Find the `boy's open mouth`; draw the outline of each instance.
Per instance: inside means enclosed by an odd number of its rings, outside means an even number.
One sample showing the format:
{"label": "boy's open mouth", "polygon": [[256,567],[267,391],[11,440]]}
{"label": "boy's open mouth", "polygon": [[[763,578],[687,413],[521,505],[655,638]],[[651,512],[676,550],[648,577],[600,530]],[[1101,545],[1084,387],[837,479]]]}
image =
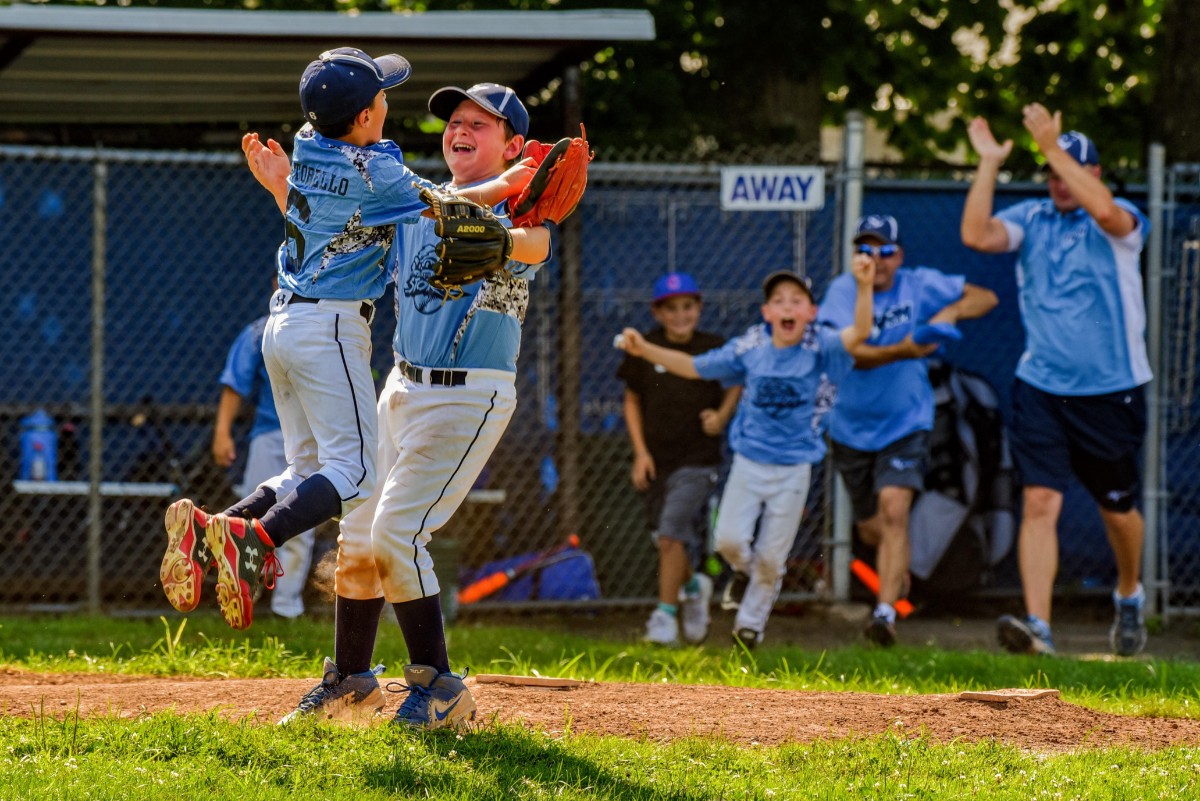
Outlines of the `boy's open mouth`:
{"label": "boy's open mouth", "polygon": [[793,318],[783,318],[779,321],[779,325],[782,332],[789,333],[794,333],[797,327],[797,321]]}
{"label": "boy's open mouth", "polygon": [[466,143],[461,142],[453,144],[452,148],[452,152],[458,153],[465,152],[473,152],[476,148]]}

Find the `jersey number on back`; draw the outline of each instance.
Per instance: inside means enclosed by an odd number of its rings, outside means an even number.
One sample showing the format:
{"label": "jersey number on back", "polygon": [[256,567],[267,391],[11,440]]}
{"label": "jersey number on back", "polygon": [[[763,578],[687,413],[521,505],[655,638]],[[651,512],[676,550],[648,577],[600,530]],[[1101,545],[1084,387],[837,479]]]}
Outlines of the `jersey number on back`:
{"label": "jersey number on back", "polygon": [[287,260],[286,268],[289,273],[298,273],[303,264],[305,255],[305,242],[303,233],[292,220],[291,213],[293,208],[302,222],[307,222],[310,216],[310,207],[304,195],[293,187],[289,191],[287,203],[289,212],[285,220],[285,229]]}

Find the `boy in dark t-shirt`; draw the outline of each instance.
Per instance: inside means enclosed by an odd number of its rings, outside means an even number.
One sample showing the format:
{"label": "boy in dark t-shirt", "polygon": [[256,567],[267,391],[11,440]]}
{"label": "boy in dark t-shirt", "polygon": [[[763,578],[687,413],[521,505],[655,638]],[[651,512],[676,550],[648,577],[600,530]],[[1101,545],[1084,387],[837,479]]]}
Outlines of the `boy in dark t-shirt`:
{"label": "boy in dark t-shirt", "polygon": [[[648,620],[645,640],[664,645],[678,644],[681,621],[684,638],[689,643],[700,643],[707,637],[712,583],[710,578],[693,570],[704,544],[706,503],[716,483],[721,457],[721,434],[736,409],[740,391],[736,386],[725,390],[718,381],[695,381],[674,376],[644,359],[626,356],[617,374],[626,383],[624,414],[633,450],[632,484],[646,495],[648,521],[659,552],[659,603]],[[694,277],[684,273],[668,273],[655,281],[651,311],[659,326],[645,335],[648,342],[695,355],[720,347],[725,341],[716,335],[696,330],[703,304]]]}

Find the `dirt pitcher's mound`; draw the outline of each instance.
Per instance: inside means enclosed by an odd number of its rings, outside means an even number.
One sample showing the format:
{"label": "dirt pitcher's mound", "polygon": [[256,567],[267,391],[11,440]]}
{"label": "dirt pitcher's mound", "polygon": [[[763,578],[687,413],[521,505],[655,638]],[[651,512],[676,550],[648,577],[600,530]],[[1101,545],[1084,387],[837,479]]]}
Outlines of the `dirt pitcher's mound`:
{"label": "dirt pitcher's mound", "polygon": [[[826,693],[688,685],[591,683],[565,690],[469,681],[484,725],[492,721],[519,723],[557,734],[566,730],[665,741],[694,736],[715,737],[736,743],[770,745],[892,733],[903,736],[924,735],[937,742],[995,740],[1038,751],[1059,751],[1110,746],[1130,746],[1152,749],[1175,745],[1200,746],[1200,721],[1111,715],[1075,706],[1051,695],[1019,700],[964,700],[957,695],[891,696],[856,693]],[[0,713],[19,716],[112,715],[131,717],[169,710],[185,713],[216,710],[232,718],[250,717],[270,724],[289,711],[313,684],[311,680],[252,679],[222,680],[120,676],[36,674],[11,671],[0,673]],[[401,696],[389,696],[387,713],[393,713]]]}

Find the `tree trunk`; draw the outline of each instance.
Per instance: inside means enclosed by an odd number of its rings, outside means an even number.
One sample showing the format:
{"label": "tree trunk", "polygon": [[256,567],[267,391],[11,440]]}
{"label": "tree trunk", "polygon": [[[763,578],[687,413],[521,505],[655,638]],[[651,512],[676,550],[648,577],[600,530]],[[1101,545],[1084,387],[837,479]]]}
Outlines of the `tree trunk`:
{"label": "tree trunk", "polygon": [[1159,114],[1151,133],[1165,145],[1168,162],[1200,162],[1200,51],[1195,42],[1195,33],[1200,27],[1200,5],[1192,0],[1166,0],[1160,30],[1163,35],[1163,49],[1162,70],[1155,104]]}

